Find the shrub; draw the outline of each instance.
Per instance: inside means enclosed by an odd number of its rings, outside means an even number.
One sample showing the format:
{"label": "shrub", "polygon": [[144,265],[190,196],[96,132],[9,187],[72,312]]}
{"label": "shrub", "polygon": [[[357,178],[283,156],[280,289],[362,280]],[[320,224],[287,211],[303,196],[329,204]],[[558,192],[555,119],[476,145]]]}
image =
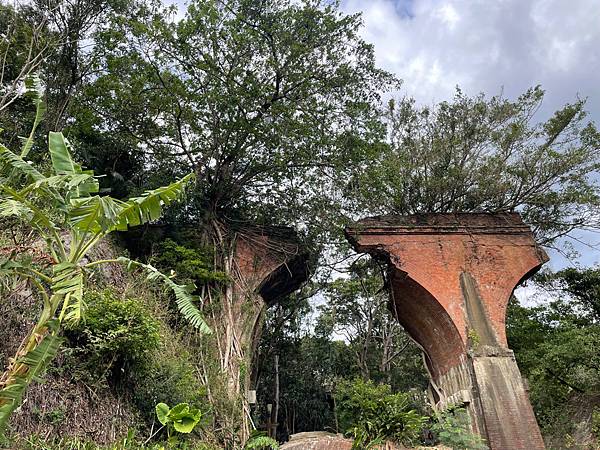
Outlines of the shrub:
{"label": "shrub", "polygon": [[140,300],[133,298],[120,298],[112,289],[106,289],[102,291],[90,291],[83,297],[87,305],[85,322],[81,322],[67,332],[74,352],[85,359],[87,368],[93,373],[105,373],[116,366],[122,368],[124,364],[137,362],[145,360],[152,351],[158,348],[160,341],[160,324],[151,314]]}
{"label": "shrub", "polygon": [[206,389],[196,378],[193,365],[189,360],[184,350],[179,348],[163,348],[155,352],[142,364],[138,364],[135,371],[130,373],[133,399],[138,409],[151,424],[154,417],[155,405],[159,403],[174,404],[185,403],[206,412],[209,408],[206,396]]}
{"label": "shrub", "polygon": [[227,276],[222,272],[215,271],[213,265],[213,259],[212,252],[188,246],[177,244],[174,240],[167,238],[155,247],[153,261],[159,267],[172,269],[179,280],[194,281],[199,283],[206,282],[222,282],[227,280]]}
{"label": "shrub", "polygon": [[481,437],[471,432],[469,417],[467,411],[463,408],[450,408],[437,416],[438,421],[432,426],[432,430],[437,436],[438,441],[442,444],[457,450],[485,450],[488,448]]}
{"label": "shrub", "polygon": [[264,432],[254,430],[244,447],[244,450],[278,450],[279,446],[277,442],[272,438],[268,437]]}
{"label": "shrub", "polygon": [[366,382],[358,379],[353,381],[343,381],[338,384],[335,394],[336,410],[340,426],[346,433],[354,438],[353,448],[365,448],[370,444],[382,442],[388,440],[404,444],[411,444],[417,440],[426,418],[417,413],[412,407],[409,395],[405,393],[392,394],[390,385],[376,385],[371,381]]}

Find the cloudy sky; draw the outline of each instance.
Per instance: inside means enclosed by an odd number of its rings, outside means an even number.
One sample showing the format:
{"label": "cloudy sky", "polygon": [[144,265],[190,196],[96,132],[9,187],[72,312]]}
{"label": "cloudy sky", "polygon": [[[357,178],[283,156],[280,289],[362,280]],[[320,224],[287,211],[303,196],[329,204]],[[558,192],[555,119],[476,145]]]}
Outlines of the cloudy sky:
{"label": "cloudy sky", "polygon": [[[588,99],[587,108],[595,121],[600,124],[600,0],[342,0],[341,7],[347,13],[362,13],[364,24],[362,36],[374,45],[379,66],[398,75],[404,82],[400,95],[410,95],[420,103],[430,104],[451,98],[457,85],[468,94],[483,92],[491,95],[501,93],[512,99],[530,87],[539,84],[548,92],[538,116],[541,121],[565,103],[580,97]],[[580,264],[590,265],[600,262],[600,251],[593,251],[583,246],[577,246],[582,256]],[[557,255],[553,255],[552,265],[556,268],[569,263]],[[600,237],[587,234],[585,240],[592,243],[598,242]],[[183,5],[183,0],[170,0]]]}
{"label": "cloudy sky", "polygon": [[[507,97],[514,98],[531,86],[539,84],[546,90],[546,96],[538,117],[541,121],[564,104],[580,97],[587,98],[587,108],[593,120],[600,124],[600,0],[343,0],[342,7],[348,13],[361,12],[364,20],[363,37],[374,45],[379,65],[404,79],[402,94],[413,96],[419,103],[433,103],[451,98],[457,85],[468,94],[483,92],[491,95],[503,92]],[[600,252],[578,244],[577,249],[582,255],[578,262],[584,266],[600,263]],[[558,255],[553,253],[551,264],[555,269],[571,263]],[[597,243],[600,239],[597,235],[586,234],[581,237],[589,243]]]}

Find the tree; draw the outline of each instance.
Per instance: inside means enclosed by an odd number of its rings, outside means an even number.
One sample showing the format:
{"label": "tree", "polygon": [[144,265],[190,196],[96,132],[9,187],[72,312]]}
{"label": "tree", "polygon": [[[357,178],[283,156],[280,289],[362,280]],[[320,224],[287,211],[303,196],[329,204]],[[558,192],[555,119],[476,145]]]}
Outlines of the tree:
{"label": "tree", "polygon": [[208,225],[228,219],[241,219],[255,224],[266,223],[315,225],[317,229],[337,218],[339,183],[353,162],[366,160],[365,149],[361,142],[371,140],[383,131],[375,116],[379,90],[394,86],[396,82],[392,76],[375,67],[372,47],[359,38],[360,17],[356,15],[346,16],[339,12],[335,3],[307,0],[299,3],[286,0],[236,0],[218,1],[198,0],[190,3],[185,18],[177,23],[172,17],[172,10],[164,10],[155,2],[144,6],[131,16],[114,16],[111,27],[97,35],[96,66],[93,78],[78,100],[81,108],[75,117],[91,118],[100,132],[135,138],[135,146],[128,151],[143,153],[149,166],[148,175],[194,170],[199,176],[194,198],[196,210],[189,218]]}
{"label": "tree", "polygon": [[540,244],[551,245],[559,236],[567,236],[575,229],[596,228],[600,227],[600,188],[594,177],[600,166],[600,136],[594,124],[587,119],[584,99],[566,105],[544,123],[534,123],[534,117],[544,97],[544,92],[537,87],[527,91],[513,102],[500,96],[488,98],[481,94],[470,98],[458,89],[453,100],[430,107],[418,107],[413,99],[391,100],[385,114],[389,130],[389,144],[368,169],[356,173],[350,196],[363,199],[359,206],[365,211],[381,214],[393,214],[518,211],[533,229]]}
{"label": "tree", "polygon": [[[376,112],[380,91],[398,84],[393,76],[375,67],[373,48],[359,37],[360,16],[341,14],[336,3],[318,0],[293,1],[289,0],[198,0],[190,2],[184,20],[175,20],[172,9],[165,9],[157,2],[148,2],[128,14],[112,14],[111,25],[95,34],[94,70],[73,105],[74,123],[68,133],[73,142],[86,141],[87,161],[117,160],[114,154],[107,158],[106,142],[121,141],[115,151],[139,166],[137,183],[143,186],[158,178],[178,176],[193,170],[198,177],[185,208],[178,211],[171,223],[192,223],[203,232],[204,244],[216,247],[217,268],[233,280],[223,288],[207,287],[213,297],[215,338],[219,340],[220,366],[231,382],[231,397],[237,401],[244,383],[235,381],[245,370],[248,349],[255,347],[241,333],[260,305],[250,306],[246,296],[233,294],[236,235],[251,225],[289,225],[319,237],[315,252],[333,236],[341,238],[344,205],[341,190],[353,162],[367,160],[371,142],[382,136],[383,131]],[[245,316],[240,319],[230,311],[243,311]]]}
{"label": "tree", "polygon": [[594,408],[597,404],[597,394],[600,387],[600,358],[597,351],[600,341],[600,328],[596,311],[600,281],[600,272],[597,268],[578,270],[570,268],[553,274],[545,273],[537,277],[538,286],[547,298],[543,304],[533,307],[520,306],[514,297],[509,304],[507,316],[507,334],[509,346],[513,349],[521,372],[529,379],[531,400],[539,422],[549,438],[564,440],[566,435],[573,433],[574,416],[579,417],[578,421],[585,420],[591,421]]}
{"label": "tree", "polygon": [[[406,389],[426,386],[420,351],[411,340],[400,324],[388,310],[389,296],[384,287],[379,267],[372,261],[357,260],[350,268],[349,278],[340,278],[330,283],[326,291],[327,302],[320,307],[321,315],[318,319],[323,327],[329,327],[327,335],[341,335],[353,353],[354,359],[363,380],[373,380],[389,384],[397,388]],[[397,377],[399,372],[403,373],[404,377]]]}
{"label": "tree", "polygon": [[20,98],[26,80],[38,71],[44,60],[56,44],[47,34],[47,20],[43,17],[30,14],[22,9],[0,2],[0,29],[4,31],[0,32],[0,119],[4,111]]}
{"label": "tree", "polygon": [[[45,244],[48,263],[40,266],[21,254],[18,247],[8,256],[0,261],[0,275],[28,281],[36,290],[43,304],[37,321],[0,378],[0,433],[2,433],[12,413],[20,404],[24,393],[30,383],[41,376],[56,354],[61,343],[60,332],[63,325],[76,323],[85,316],[84,292],[86,281],[96,265],[114,262],[123,263],[130,267],[143,269],[151,280],[159,281],[174,292],[179,309],[195,327],[204,332],[210,331],[195,303],[195,298],[191,293],[195,287],[179,285],[153,267],[122,257],[112,260],[89,261],[90,252],[100,240],[112,232],[156,220],[160,217],[163,208],[181,197],[185,186],[193,177],[193,173],[168,186],[152,190],[125,202],[98,194],[98,184],[92,172],[83,170],[71,157],[70,145],[61,133],[50,133],[48,140],[52,171],[47,176],[28,163],[26,159],[33,144],[34,128],[17,155],[0,143],[0,217],[17,219],[33,229]],[[39,123],[44,111],[39,80],[34,78],[27,84],[33,86],[37,107],[35,127]]]}

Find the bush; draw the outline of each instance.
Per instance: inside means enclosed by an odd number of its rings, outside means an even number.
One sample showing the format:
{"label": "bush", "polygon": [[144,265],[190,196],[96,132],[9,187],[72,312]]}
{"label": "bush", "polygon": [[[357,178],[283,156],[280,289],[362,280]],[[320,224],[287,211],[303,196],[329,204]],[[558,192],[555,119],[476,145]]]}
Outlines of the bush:
{"label": "bush", "polygon": [[132,298],[121,299],[112,289],[106,289],[102,291],[91,291],[85,294],[84,300],[87,305],[86,320],[67,332],[74,353],[83,357],[86,362],[85,366],[92,373],[104,373],[116,367],[121,368],[127,363],[134,363],[145,360],[151,352],[158,348],[160,344],[160,324],[147,309],[141,300]]}
{"label": "bush", "polygon": [[153,261],[158,267],[168,270],[173,270],[177,278],[182,281],[193,281],[197,283],[216,282],[222,282],[227,280],[227,276],[222,272],[214,271],[213,262],[213,257],[211,251],[199,249],[178,244],[173,240],[167,238],[155,247]]}
{"label": "bush", "polygon": [[186,403],[203,411],[209,410],[206,397],[206,389],[198,380],[195,375],[193,366],[183,349],[163,348],[154,353],[143,364],[139,364],[131,374],[133,397],[136,406],[150,423],[154,418],[155,405],[159,403],[173,404]]}
{"label": "bush", "polygon": [[279,446],[276,440],[267,436],[265,432],[254,430],[244,447],[244,450],[278,450]]}
{"label": "bush", "polygon": [[438,441],[442,444],[457,450],[484,450],[488,449],[481,437],[471,432],[469,416],[466,410],[462,408],[451,408],[438,415],[438,422],[433,425],[432,430],[437,436]]}
{"label": "bush", "polygon": [[408,394],[404,393],[392,394],[390,385],[376,385],[371,381],[366,382],[358,379],[353,381],[341,381],[336,388],[335,396],[336,404],[336,412],[340,426],[346,433],[354,438],[353,448],[365,448],[372,443],[381,443],[387,440],[404,444],[411,444],[417,441],[426,419],[412,408],[411,402]]}

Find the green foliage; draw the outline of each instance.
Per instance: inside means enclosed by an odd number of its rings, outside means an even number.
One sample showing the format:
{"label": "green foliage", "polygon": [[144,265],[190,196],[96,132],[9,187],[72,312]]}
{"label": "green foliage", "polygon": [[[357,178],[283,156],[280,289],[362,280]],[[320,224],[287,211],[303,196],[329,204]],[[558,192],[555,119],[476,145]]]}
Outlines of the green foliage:
{"label": "green foliage", "polygon": [[171,277],[167,276],[151,265],[138,262],[122,256],[119,256],[115,261],[124,264],[130,270],[137,268],[142,269],[146,274],[146,279],[152,282],[157,281],[163,284],[174,293],[177,307],[181,313],[193,327],[197,329],[204,334],[210,334],[212,331],[206,322],[202,313],[197,306],[200,302],[200,298],[193,293],[196,291],[196,286],[193,282],[185,285],[181,285],[174,282]]}
{"label": "green foliage", "polygon": [[594,180],[600,164],[600,134],[584,110],[585,102],[581,100],[566,105],[545,122],[536,124],[533,119],[544,97],[544,92],[538,87],[527,91],[514,101],[499,96],[487,97],[483,94],[470,97],[458,89],[453,99],[433,106],[419,106],[414,99],[408,98],[390,102],[385,114],[390,134],[389,145],[385,145],[366,168],[357,167],[349,195],[360,200],[361,214],[397,214],[487,211],[520,211],[525,222],[532,225],[539,242],[547,244],[579,227],[597,227],[594,211],[600,204],[600,187]]}
{"label": "green foliage", "polygon": [[487,450],[488,448],[483,439],[478,435],[474,434],[471,430],[469,417],[467,411],[463,408],[449,408],[449,409],[437,415],[437,422],[433,425],[431,429],[437,436],[438,442],[455,450]]}
{"label": "green foliage", "polygon": [[[42,311],[36,323],[2,376],[0,388],[0,434],[2,434],[10,416],[20,403],[23,393],[32,380],[38,378],[56,354],[60,341],[57,336],[62,325],[75,326],[85,315],[84,288],[92,267],[107,262],[124,262],[129,266],[136,263],[126,258],[108,261],[83,262],[89,252],[104,237],[116,229],[126,229],[128,225],[138,225],[158,218],[163,208],[179,198],[192,178],[191,174],[168,186],[156,189],[126,202],[98,195],[99,188],[92,172],[84,170],[72,160],[70,145],[61,133],[51,132],[48,139],[48,152],[53,167],[48,177],[24,160],[32,146],[27,140],[18,155],[0,143],[0,216],[17,219],[33,229],[46,244],[46,252],[52,256],[53,263],[41,269],[14,261],[13,254],[1,261],[2,275],[29,281],[42,299]],[[150,279],[161,281],[175,292],[179,306],[196,327],[206,329],[200,313],[192,303],[191,287],[180,286],[154,268],[139,265],[151,272]],[[43,102],[36,101],[37,116],[43,116]],[[40,118],[34,121],[33,135]],[[39,83],[34,81],[30,84],[40,89]],[[42,97],[39,90],[35,98]]]}
{"label": "green foliage", "polygon": [[244,450],[278,450],[279,446],[276,440],[267,436],[264,432],[261,432],[254,430],[250,437],[244,446]]}
{"label": "green foliage", "polygon": [[145,306],[139,299],[127,298],[121,298],[110,288],[103,291],[90,291],[85,294],[84,299],[87,306],[85,322],[80,322],[70,330],[68,334],[75,349],[76,353],[83,354],[87,362],[87,367],[94,372],[103,374],[110,369],[117,363],[119,367],[126,363],[137,363],[145,361],[160,345],[160,323],[150,314]]}
{"label": "green foliage", "polygon": [[384,282],[381,276],[381,270],[374,260],[364,261],[358,260],[348,269],[349,277],[339,278],[328,284],[325,293],[328,302],[319,307],[321,314],[318,319],[320,331],[328,336],[341,335],[348,344],[349,350],[354,357],[353,365],[357,367],[362,378],[389,384],[396,390],[404,390],[421,387],[426,388],[428,380],[422,364],[421,352],[410,338],[399,322],[388,310],[389,294],[383,287]]}
{"label": "green foliage", "polygon": [[132,390],[133,401],[148,423],[152,423],[156,403],[164,403],[171,404],[186,403],[207,412],[206,388],[201,385],[195,374],[195,369],[183,347],[170,343],[161,345],[161,348],[151,354],[146,360],[139,362],[129,374],[129,384]]}
{"label": "green foliage", "polygon": [[507,315],[507,334],[509,345],[514,351],[521,372],[529,381],[531,402],[544,435],[564,444],[565,435],[575,435],[573,416],[591,419],[595,396],[600,388],[600,357],[598,350],[600,343],[600,327],[597,314],[597,294],[600,288],[600,272],[597,268],[580,270],[569,269],[553,274],[543,274],[536,279],[547,294],[545,302],[539,306],[523,307],[513,298],[509,304]]}
{"label": "green foliage", "polygon": [[389,440],[397,443],[410,444],[417,441],[426,419],[411,408],[411,402],[408,394],[402,393],[392,394],[390,385],[376,385],[371,381],[356,380],[352,381],[341,380],[336,387],[335,395],[336,401],[336,411],[341,429],[354,438],[353,448],[361,449],[375,441],[382,442]]}
{"label": "green foliage", "polygon": [[167,428],[170,437],[173,430],[179,433],[188,434],[192,432],[202,417],[202,413],[198,408],[192,407],[186,403],[181,403],[171,408],[165,403],[158,403],[155,408],[156,415],[160,423]]}
{"label": "green foliage", "polygon": [[213,253],[207,249],[202,250],[178,244],[174,240],[167,238],[155,247],[153,261],[159,267],[165,269],[169,268],[174,271],[176,277],[181,280],[192,281],[197,283],[218,282],[224,282],[228,279],[225,274],[214,270]]}
{"label": "green foliage", "polygon": [[[361,40],[359,15],[344,15],[335,3],[319,0],[310,2],[227,0],[223,5],[199,0],[190,2],[183,20],[172,20],[172,11],[153,2],[111,18],[110,25],[95,36],[94,73],[78,97],[72,133],[91,143],[89,153],[107,155],[113,150],[103,143],[116,139],[132,143],[128,148],[118,144],[114,151],[131,157],[142,153],[146,159],[140,170],[150,181],[194,169],[200,176],[190,204],[180,214],[204,221],[242,218],[257,223],[310,222],[310,230],[325,232],[323,224],[340,223],[339,180],[344,180],[352,164],[366,161],[369,143],[384,133],[375,115],[380,91],[400,85],[392,75],[376,68],[372,46]],[[150,54],[141,48],[152,48]]]}

